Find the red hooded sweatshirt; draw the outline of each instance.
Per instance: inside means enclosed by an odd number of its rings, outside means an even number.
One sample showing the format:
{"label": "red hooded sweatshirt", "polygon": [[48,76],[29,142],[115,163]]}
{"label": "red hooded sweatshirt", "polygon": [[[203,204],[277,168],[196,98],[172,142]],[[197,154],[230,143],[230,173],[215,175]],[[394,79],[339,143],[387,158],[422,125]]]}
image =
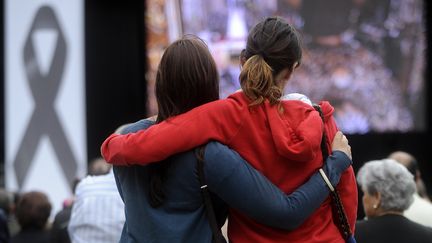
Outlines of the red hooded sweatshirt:
{"label": "red hooded sweatshirt", "polygon": [[[337,129],[332,115],[334,108],[327,102],[321,102],[320,106],[324,114],[325,125],[313,107],[301,101],[293,100],[281,102],[283,113],[278,105],[270,105],[267,100],[261,105],[250,107],[250,100],[241,92],[237,92],[225,99],[212,102],[196,108],[188,112],[169,119],[144,131],[125,135],[114,134],[107,138],[102,145],[101,150],[103,157],[110,163],[116,165],[146,164],[163,160],[174,154],[190,150],[211,140],[215,140],[225,144],[236,151],[255,168],[261,172],[284,192],[290,193],[307,181],[307,179],[323,165],[320,144],[324,126],[328,138],[327,141],[332,141]],[[327,199],[299,228],[290,232],[265,226],[256,222],[234,209],[230,209],[228,231],[230,242],[243,242],[247,243],[256,242],[317,242],[328,243],[344,241],[333,220],[330,199]],[[338,188],[353,233],[357,212],[357,188],[354,171],[351,166],[342,176]],[[328,142],[329,152],[332,145]]]}

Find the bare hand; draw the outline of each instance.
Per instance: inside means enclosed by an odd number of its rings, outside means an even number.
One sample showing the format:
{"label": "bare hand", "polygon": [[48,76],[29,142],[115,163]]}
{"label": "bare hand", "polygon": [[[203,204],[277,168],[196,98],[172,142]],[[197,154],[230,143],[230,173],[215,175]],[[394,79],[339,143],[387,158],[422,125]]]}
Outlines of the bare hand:
{"label": "bare hand", "polygon": [[332,142],[332,151],[334,151],[336,150],[344,152],[350,159],[352,159],[351,148],[345,135],[340,131],[338,131],[335,136]]}

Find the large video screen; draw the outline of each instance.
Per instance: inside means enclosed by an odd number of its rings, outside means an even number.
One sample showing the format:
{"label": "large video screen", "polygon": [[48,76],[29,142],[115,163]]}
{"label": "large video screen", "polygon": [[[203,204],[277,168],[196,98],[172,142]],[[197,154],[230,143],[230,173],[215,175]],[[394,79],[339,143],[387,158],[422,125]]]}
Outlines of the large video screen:
{"label": "large video screen", "polygon": [[240,88],[238,77],[240,72],[239,53],[245,46],[248,31],[258,22],[268,16],[281,16],[296,27],[301,34],[304,46],[302,64],[294,73],[284,92],[289,93],[295,92],[305,94],[314,102],[328,100],[335,108],[334,116],[340,129],[349,134],[360,134],[372,132],[398,132],[421,131],[425,129],[425,59],[426,40],[423,7],[423,1],[419,0],[213,0],[209,1],[179,0],[182,34],[196,34],[207,42],[219,68],[221,80],[221,97],[223,98]]}

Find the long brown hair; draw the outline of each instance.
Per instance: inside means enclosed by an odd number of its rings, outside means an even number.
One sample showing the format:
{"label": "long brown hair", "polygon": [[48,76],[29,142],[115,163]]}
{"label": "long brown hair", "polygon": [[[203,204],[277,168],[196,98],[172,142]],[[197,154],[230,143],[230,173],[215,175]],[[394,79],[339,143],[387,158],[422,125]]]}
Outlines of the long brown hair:
{"label": "long brown hair", "polygon": [[250,106],[258,105],[264,102],[267,98],[271,104],[277,104],[283,93],[283,84],[274,79],[281,71],[288,68],[291,73],[295,64],[299,65],[301,60],[302,54],[301,44],[298,32],[288,23],[283,19],[279,17],[268,17],[253,27],[248,36],[246,48],[241,54],[241,58],[245,60],[240,75],[240,83],[243,91],[251,101]]}
{"label": "long brown hair", "polygon": [[160,62],[157,73],[155,89],[158,107],[158,115],[157,122],[160,122],[168,118],[185,112],[205,103],[219,99],[219,78],[215,62],[204,41],[197,37],[192,35],[187,35],[182,38],[172,43],[165,51]]}
{"label": "long brown hair", "polygon": [[[204,41],[197,37],[192,35],[187,35],[182,38],[172,43],[165,51],[159,65],[156,78],[156,95],[158,107],[158,115],[156,123],[159,123],[168,118],[188,111],[202,104],[219,99],[219,77],[215,62]],[[165,197],[164,186],[164,182],[167,178],[167,173],[171,163],[170,158],[165,161],[160,163],[155,163],[148,166],[150,178],[149,189],[149,202],[152,207],[159,207],[164,201]]]}

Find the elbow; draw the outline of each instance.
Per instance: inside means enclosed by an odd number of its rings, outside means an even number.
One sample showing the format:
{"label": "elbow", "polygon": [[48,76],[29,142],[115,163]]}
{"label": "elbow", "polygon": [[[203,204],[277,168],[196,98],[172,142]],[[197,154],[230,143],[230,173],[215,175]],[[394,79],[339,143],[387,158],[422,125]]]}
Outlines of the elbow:
{"label": "elbow", "polygon": [[101,151],[101,155],[107,163],[115,165],[119,165],[124,164],[124,160],[123,162],[122,157],[115,149],[112,149],[112,144],[109,144],[113,142],[112,140],[115,138],[116,134],[113,134],[105,140],[101,146],[100,153]]}
{"label": "elbow", "polygon": [[289,231],[292,231],[298,228],[303,223],[304,219],[301,218],[296,215],[292,215],[291,217],[287,218],[286,218],[281,222],[280,226],[282,226],[281,229]]}
{"label": "elbow", "polygon": [[291,231],[296,229],[303,224],[307,217],[307,214],[302,206],[304,202],[295,197],[294,198],[290,197],[292,198],[286,198],[287,202],[285,205],[284,210],[282,214],[278,213],[284,217],[281,220],[279,228],[281,228],[288,231]]}
{"label": "elbow", "polygon": [[[273,221],[268,223],[269,226],[277,228],[288,231],[292,231],[299,227],[304,222],[305,218],[301,216],[301,215],[296,208],[296,210],[290,209],[284,209],[286,210],[279,211],[277,210],[271,214],[273,218]],[[268,215],[267,213],[267,220],[270,216],[269,213]],[[284,211],[286,212],[284,213],[280,213]]]}
{"label": "elbow", "polygon": [[106,162],[110,163],[111,159],[111,154],[109,152],[108,143],[109,143],[108,139],[106,140],[105,140],[101,146],[100,151],[100,153],[102,157]]}
{"label": "elbow", "polygon": [[296,229],[303,224],[304,220],[303,218],[297,217],[298,218],[294,217],[293,217],[291,222],[287,225],[286,230],[291,231],[295,230]]}
{"label": "elbow", "polygon": [[109,138],[105,140],[102,145],[100,149],[101,156],[102,156],[107,163],[111,163],[113,155],[110,153],[109,146]]}

